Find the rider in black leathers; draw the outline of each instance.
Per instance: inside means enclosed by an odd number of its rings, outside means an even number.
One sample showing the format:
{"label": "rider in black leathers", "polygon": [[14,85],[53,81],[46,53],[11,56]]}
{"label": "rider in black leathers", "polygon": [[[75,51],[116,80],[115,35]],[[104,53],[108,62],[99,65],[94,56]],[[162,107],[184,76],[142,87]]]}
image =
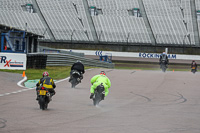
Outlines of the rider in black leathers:
{"label": "rider in black leathers", "polygon": [[81,61],[78,60],[77,62],[72,65],[71,69],[69,83],[71,81],[72,77],[72,70],[77,70],[80,74],[80,76],[81,74],[80,79],[83,79],[83,74],[85,73],[84,66],[81,62]]}
{"label": "rider in black leathers", "polygon": [[193,60],[191,64],[191,70],[192,72],[192,68],[195,67],[195,71],[197,71],[197,63]]}
{"label": "rider in black leathers", "polygon": [[164,61],[167,68],[169,63],[169,62],[167,54],[164,52],[160,55],[159,63],[160,65],[162,61]]}

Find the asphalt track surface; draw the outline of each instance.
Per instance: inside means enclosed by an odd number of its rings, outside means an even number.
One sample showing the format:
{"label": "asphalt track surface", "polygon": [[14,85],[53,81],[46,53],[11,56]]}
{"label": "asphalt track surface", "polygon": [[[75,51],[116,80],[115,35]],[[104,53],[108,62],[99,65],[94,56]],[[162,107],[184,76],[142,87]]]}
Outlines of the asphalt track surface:
{"label": "asphalt track surface", "polygon": [[[13,74],[4,72],[0,72],[0,126],[0,133],[200,133],[200,79],[200,73],[193,74],[190,72],[174,72],[170,71],[165,73],[158,71],[121,70],[113,69],[90,69],[92,70],[87,70],[81,83],[73,89],[67,79],[59,82],[57,82],[56,94],[51,101],[47,110],[40,110],[37,101],[35,100],[36,96],[35,90],[20,87],[16,84],[22,79],[22,74]],[[92,102],[89,98],[90,92],[90,80],[94,75],[98,74],[101,70],[105,70],[112,83],[108,96],[101,102],[99,106],[93,106]]]}

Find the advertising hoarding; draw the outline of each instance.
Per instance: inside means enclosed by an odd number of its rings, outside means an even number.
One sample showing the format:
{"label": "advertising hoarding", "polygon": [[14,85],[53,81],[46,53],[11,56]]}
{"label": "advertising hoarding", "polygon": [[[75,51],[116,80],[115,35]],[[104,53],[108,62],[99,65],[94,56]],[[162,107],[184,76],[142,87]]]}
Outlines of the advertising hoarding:
{"label": "advertising hoarding", "polygon": [[0,69],[4,69],[17,70],[26,70],[26,54],[10,53],[0,53]]}

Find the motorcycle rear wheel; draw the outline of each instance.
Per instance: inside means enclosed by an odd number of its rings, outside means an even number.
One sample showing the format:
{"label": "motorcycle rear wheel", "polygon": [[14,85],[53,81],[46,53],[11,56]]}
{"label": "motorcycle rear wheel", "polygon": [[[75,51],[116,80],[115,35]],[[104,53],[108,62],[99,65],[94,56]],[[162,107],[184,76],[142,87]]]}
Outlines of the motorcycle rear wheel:
{"label": "motorcycle rear wheel", "polygon": [[75,78],[73,78],[71,82],[71,84],[72,86],[70,87],[75,88],[76,84],[76,82],[77,82]]}
{"label": "motorcycle rear wheel", "polygon": [[40,109],[45,110],[45,98],[44,97],[40,97],[39,100]]}
{"label": "motorcycle rear wheel", "polygon": [[94,106],[99,105],[100,100],[101,101],[99,97],[97,96],[96,95],[93,99],[93,104]]}

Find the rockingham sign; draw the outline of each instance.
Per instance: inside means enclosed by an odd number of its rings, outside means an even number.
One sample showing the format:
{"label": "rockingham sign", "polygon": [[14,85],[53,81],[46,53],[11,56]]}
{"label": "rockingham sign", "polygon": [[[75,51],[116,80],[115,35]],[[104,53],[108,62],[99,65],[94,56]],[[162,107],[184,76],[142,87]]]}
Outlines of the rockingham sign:
{"label": "rockingham sign", "polygon": [[[160,55],[162,54],[150,53],[139,53],[139,57],[146,58],[160,58]],[[176,54],[167,54],[168,58],[171,59],[176,59]]]}
{"label": "rockingham sign", "polygon": [[[76,52],[84,53],[86,55],[93,55],[97,56],[104,55],[107,53],[109,53],[113,55],[111,56],[126,57],[130,57],[145,58],[160,58],[161,53],[144,53],[128,52],[124,52],[108,51],[103,51],[99,50],[95,51],[91,50],[71,50],[70,48],[71,51]],[[175,54],[171,54],[169,53],[167,54],[169,59],[175,59],[190,60],[200,60],[200,55],[191,55]],[[67,51],[69,51],[69,49],[64,49]]]}

